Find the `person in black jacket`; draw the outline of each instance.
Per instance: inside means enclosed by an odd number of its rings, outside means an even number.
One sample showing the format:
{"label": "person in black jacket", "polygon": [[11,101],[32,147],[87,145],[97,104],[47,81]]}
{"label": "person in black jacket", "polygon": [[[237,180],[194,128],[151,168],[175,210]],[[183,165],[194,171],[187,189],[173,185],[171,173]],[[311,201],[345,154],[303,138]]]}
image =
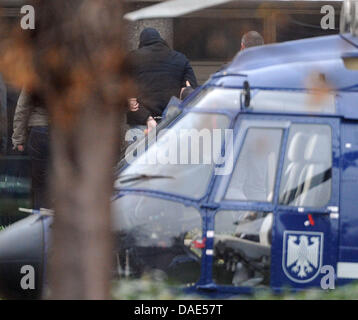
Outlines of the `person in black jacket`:
{"label": "person in black jacket", "polygon": [[128,57],[130,63],[132,67],[133,75],[138,91],[138,96],[134,98],[130,99],[130,110],[127,114],[127,122],[130,127],[139,128],[143,129],[145,125],[149,131],[156,126],[156,119],[160,118],[171,97],[174,96],[179,97],[182,89],[187,86],[187,80],[193,88],[197,87],[197,81],[193,70],[186,56],[181,53],[170,49],[168,45],[161,37],[158,31],[152,28],[145,28],[140,35],[140,39],[139,48],[131,52]]}

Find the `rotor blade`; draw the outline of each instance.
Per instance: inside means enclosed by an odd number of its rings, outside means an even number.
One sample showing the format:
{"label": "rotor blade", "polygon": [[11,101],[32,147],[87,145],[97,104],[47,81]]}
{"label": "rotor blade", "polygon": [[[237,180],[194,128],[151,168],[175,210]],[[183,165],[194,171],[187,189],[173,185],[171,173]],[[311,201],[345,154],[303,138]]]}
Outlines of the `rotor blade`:
{"label": "rotor blade", "polygon": [[[132,12],[130,12],[124,15],[124,18],[128,20],[133,21],[144,19],[163,18],[172,18],[177,17],[196,11],[211,7],[230,2],[239,1],[241,0],[167,0],[167,1],[140,9]],[[273,0],[273,2],[286,2],[295,1],[290,0]],[[318,1],[328,1],[326,0],[301,0],[305,2]],[[342,0],[336,0],[336,2],[342,2]]]}
{"label": "rotor blade", "polygon": [[147,7],[125,14],[124,18],[128,20],[133,21],[144,19],[161,18],[171,18],[181,16],[191,12],[222,4],[227,3],[234,0],[171,0]]}

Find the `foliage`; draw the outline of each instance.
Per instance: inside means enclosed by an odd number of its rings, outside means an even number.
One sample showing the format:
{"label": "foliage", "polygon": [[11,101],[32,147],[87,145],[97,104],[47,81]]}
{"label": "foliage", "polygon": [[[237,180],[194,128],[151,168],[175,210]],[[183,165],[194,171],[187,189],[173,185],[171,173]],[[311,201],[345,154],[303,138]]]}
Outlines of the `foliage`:
{"label": "foliage", "polygon": [[354,299],[354,300],[358,299],[358,284],[356,283],[354,284],[342,286],[338,288],[329,290],[315,289],[307,290],[295,293],[290,293],[286,291],[286,292],[281,295],[274,295],[269,292],[260,293],[255,296],[255,299],[260,300],[265,300],[269,299],[276,300],[350,300]]}
{"label": "foliage", "polygon": [[[183,290],[178,289],[163,280],[154,280],[146,276],[142,278],[134,280],[122,280],[113,282],[112,291],[112,296],[114,299],[129,300],[193,300],[208,299],[206,296],[185,294]],[[313,289],[295,293],[291,293],[287,291],[280,295],[274,294],[270,291],[263,291],[258,293],[253,296],[234,296],[230,299],[247,300],[247,299],[258,300],[347,300],[358,299],[358,284],[352,284],[330,290]]]}
{"label": "foliage", "polygon": [[114,299],[129,300],[184,300],[203,299],[203,297],[198,295],[193,295],[185,294],[184,291],[164,280],[158,279],[154,279],[151,277],[146,275],[139,279],[122,279],[119,281],[114,281],[112,288],[112,296]]}

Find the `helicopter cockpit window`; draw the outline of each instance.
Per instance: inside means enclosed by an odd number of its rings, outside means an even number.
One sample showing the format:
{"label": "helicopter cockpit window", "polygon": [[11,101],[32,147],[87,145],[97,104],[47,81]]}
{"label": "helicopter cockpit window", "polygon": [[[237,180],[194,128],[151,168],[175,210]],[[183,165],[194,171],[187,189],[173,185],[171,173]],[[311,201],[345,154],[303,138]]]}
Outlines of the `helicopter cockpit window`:
{"label": "helicopter cockpit window", "polygon": [[227,191],[225,198],[228,200],[251,201],[272,202],[273,196],[276,173],[279,159],[283,129],[273,128],[248,128],[246,136]]}
{"label": "helicopter cockpit window", "polygon": [[161,279],[165,279],[171,282],[183,284],[193,284],[199,280],[202,254],[202,221],[200,213],[196,209],[177,202],[137,195],[127,195],[113,202],[114,210],[113,221],[116,232],[116,240],[121,245],[117,255],[117,268],[119,277],[138,278],[144,275],[155,276],[159,274]]}
{"label": "helicopter cockpit window", "polygon": [[255,110],[273,112],[298,113],[318,113],[335,114],[335,95],[328,93],[318,95],[316,94],[308,92],[289,92],[285,91],[257,90],[253,90],[253,96],[251,100],[250,107]]}
{"label": "helicopter cockpit window", "polygon": [[162,130],[156,143],[152,144],[147,151],[134,159],[130,166],[123,171],[116,182],[116,186],[120,188],[139,188],[172,193],[198,199],[205,194],[216,164],[221,152],[221,143],[217,143],[218,147],[214,147],[214,141],[224,140],[224,133],[230,124],[230,120],[227,116],[213,113],[202,113],[190,112],[183,117],[171,128],[167,130]]}
{"label": "helicopter cockpit window", "polygon": [[256,211],[219,211],[216,215],[215,222],[213,278],[216,284],[235,286],[264,287],[269,285],[270,279],[271,243],[272,232],[273,214]]}
{"label": "helicopter cockpit window", "polygon": [[287,146],[280,188],[280,196],[279,200],[282,205],[298,206],[321,207],[326,205],[330,199],[331,194],[332,172],[332,146],[331,129],[329,125],[309,124],[293,124],[291,127]]}
{"label": "helicopter cockpit window", "polygon": [[185,107],[194,107],[200,109],[214,109],[212,110],[229,109],[240,110],[240,100],[241,90],[237,89],[217,88],[210,87],[202,91]]}

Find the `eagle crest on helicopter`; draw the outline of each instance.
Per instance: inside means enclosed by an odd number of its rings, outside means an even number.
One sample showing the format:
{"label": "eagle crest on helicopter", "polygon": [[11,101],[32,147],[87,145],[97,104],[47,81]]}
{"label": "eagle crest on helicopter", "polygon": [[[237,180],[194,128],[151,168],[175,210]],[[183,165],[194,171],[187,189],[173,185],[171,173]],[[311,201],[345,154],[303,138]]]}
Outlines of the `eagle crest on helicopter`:
{"label": "eagle crest on helicopter", "polygon": [[323,241],[323,233],[315,232],[305,232],[287,231],[284,233],[283,254],[283,268],[286,275],[292,281],[299,283],[305,283],[313,280],[320,272],[323,248],[322,249]]}

